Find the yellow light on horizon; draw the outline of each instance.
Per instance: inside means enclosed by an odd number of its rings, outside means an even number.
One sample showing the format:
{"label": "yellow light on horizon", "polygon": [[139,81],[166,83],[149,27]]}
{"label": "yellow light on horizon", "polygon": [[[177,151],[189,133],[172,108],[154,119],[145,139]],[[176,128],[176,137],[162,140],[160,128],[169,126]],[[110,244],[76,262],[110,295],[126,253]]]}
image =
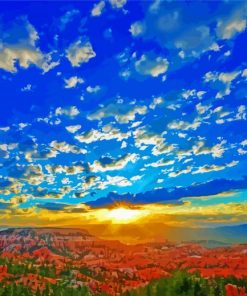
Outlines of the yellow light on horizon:
{"label": "yellow light on horizon", "polygon": [[116,208],[109,210],[106,216],[114,222],[121,223],[126,223],[135,221],[142,217],[142,216],[146,214],[141,210],[135,209],[130,209],[122,207],[118,207],[120,208]]}

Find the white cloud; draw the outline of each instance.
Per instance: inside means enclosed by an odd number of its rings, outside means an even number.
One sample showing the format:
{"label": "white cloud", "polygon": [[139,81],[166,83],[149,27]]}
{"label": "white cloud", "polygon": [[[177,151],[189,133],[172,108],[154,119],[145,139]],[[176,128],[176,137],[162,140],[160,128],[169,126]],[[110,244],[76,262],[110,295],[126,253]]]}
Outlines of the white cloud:
{"label": "white cloud", "polygon": [[133,122],[130,127],[130,128],[134,128],[140,126],[138,125],[142,124],[142,121],[135,121],[137,122]]}
{"label": "white cloud", "polygon": [[137,175],[130,178],[131,181],[136,181],[140,180],[143,176],[144,175]]}
{"label": "white cloud", "polygon": [[0,131],[5,132],[9,131],[10,129],[11,128],[7,126],[5,127],[0,127]]}
{"label": "white cloud", "polygon": [[88,152],[86,150],[74,145],[72,145],[68,143],[64,142],[53,141],[50,143],[50,147],[54,149],[55,151],[59,151],[61,153],[67,153],[80,154],[84,154]]}
{"label": "white cloud", "polygon": [[182,170],[175,171],[168,174],[170,175],[167,176],[172,177],[176,177],[182,174],[187,174],[191,172],[192,168],[189,166],[187,166],[186,169]]}
{"label": "white cloud", "polygon": [[150,13],[151,12],[155,12],[155,14],[158,10],[160,6],[161,2],[161,0],[153,0],[149,8]]}
{"label": "white cloud", "polygon": [[[213,13],[209,8],[208,4],[201,1],[189,7],[180,5],[179,1],[173,1],[172,6],[168,5],[167,1],[154,0],[146,11],[144,17],[141,21],[145,27],[145,34],[140,35],[144,39],[158,42],[161,47],[168,49],[176,55],[178,54],[183,60],[181,64],[182,66],[185,62],[198,57],[202,54],[209,51],[216,51],[220,50],[221,44],[220,40],[233,38],[238,34],[244,31],[246,27],[247,8],[246,1],[220,1],[218,6],[215,8]],[[191,17],[192,14],[196,15],[198,11],[204,11],[199,17]]]}
{"label": "white cloud", "polygon": [[95,4],[91,12],[91,15],[95,17],[98,16],[100,16],[101,15],[103,10],[105,6],[105,2],[103,1],[98,2],[100,3]]}
{"label": "white cloud", "polygon": [[224,148],[224,144],[226,144],[226,141],[224,140],[219,143],[211,147],[206,147],[204,141],[200,141],[195,144],[197,145],[193,145],[192,150],[195,156],[196,155],[204,155],[211,154],[214,158],[218,158],[222,157],[226,150],[226,148]]}
{"label": "white cloud", "polygon": [[181,108],[181,104],[171,104],[167,105],[166,109],[167,107],[167,109],[175,111],[176,110],[180,108]]}
{"label": "white cloud", "polygon": [[177,134],[179,138],[186,138],[187,134],[185,133],[179,133]]}
{"label": "white cloud", "polygon": [[63,178],[61,181],[62,184],[66,185],[71,183],[69,178]]}
{"label": "white cloud", "polygon": [[74,134],[76,132],[81,128],[81,125],[70,125],[72,126],[67,126],[65,127],[68,132],[69,130],[69,132]]}
{"label": "white cloud", "polygon": [[156,107],[164,102],[164,99],[161,97],[155,97],[152,102],[149,106],[149,108],[154,110]]}
{"label": "white cloud", "polygon": [[127,0],[109,0],[110,4],[111,4],[112,8],[116,9],[120,9],[124,7],[123,6],[127,3]]}
{"label": "white cloud", "polygon": [[200,115],[204,114],[205,113],[209,110],[211,110],[209,109],[213,106],[211,105],[203,105],[200,103],[199,102],[196,106],[196,109]]}
{"label": "white cloud", "polygon": [[140,59],[135,62],[135,67],[136,71],[143,75],[150,75],[153,77],[157,77],[162,74],[163,74],[167,71],[168,67],[169,64],[167,59],[160,57],[154,57],[150,54],[151,55],[145,54],[143,54]]}
{"label": "white cloud", "polygon": [[154,146],[152,150],[152,154],[156,156],[163,154],[168,154],[174,150],[174,146],[173,144],[169,145],[165,143],[161,143],[163,144],[158,144]]}
{"label": "white cloud", "polygon": [[179,160],[181,160],[188,156],[192,156],[192,154],[196,155],[210,155],[214,158],[221,158],[227,149],[227,148],[223,146],[227,143],[225,142],[227,141],[223,140],[219,143],[214,145],[214,146],[209,147],[205,146],[205,142],[202,140],[200,140],[193,145],[191,149],[182,150],[178,150],[176,153],[178,157]]}
{"label": "white cloud", "polygon": [[[23,19],[22,26],[13,24],[13,28],[8,29],[11,31],[5,33],[6,37],[9,33],[15,40],[9,42],[3,37],[0,44],[0,68],[6,71],[14,73],[17,72],[17,62],[20,67],[26,69],[30,67],[28,66],[34,65],[39,68],[43,70],[43,73],[45,73],[59,64],[59,62],[52,62],[52,53],[43,53],[37,46],[36,48],[36,43],[39,38],[38,34],[34,27],[26,20]],[[13,31],[17,30],[21,32],[22,38],[12,35],[12,29]]]}
{"label": "white cloud", "polygon": [[129,69],[126,69],[124,70],[119,73],[120,77],[126,80],[128,80],[129,76],[130,78],[131,72]]}
{"label": "white cloud", "polygon": [[207,173],[214,171],[220,171],[225,169],[228,168],[236,166],[239,162],[240,161],[232,161],[232,162],[222,165],[205,165],[201,167],[199,167],[196,171],[192,172],[192,174]]}
{"label": "white cloud", "polygon": [[97,85],[93,87],[92,86],[88,86],[86,89],[87,92],[90,93],[95,93],[99,92],[101,88],[99,87],[101,86]]}
{"label": "white cloud", "polygon": [[163,137],[166,132],[164,132],[161,134],[151,133],[144,128],[138,128],[140,129],[136,129],[133,133],[135,141],[135,146],[141,150],[145,150],[149,145],[153,145],[154,146],[152,149],[152,154],[156,156],[163,154],[167,154],[174,150],[174,146],[173,144],[171,145],[164,142],[165,138]]}
{"label": "white cloud", "polygon": [[45,167],[49,174],[60,174],[64,173],[70,175],[74,175],[82,173],[85,170],[83,166],[79,165],[73,165],[69,166],[65,165],[50,165],[48,163]]}
{"label": "white cloud", "polygon": [[228,83],[230,83],[237,78],[240,73],[239,71],[235,71],[233,72],[223,72],[219,74],[218,79],[223,82],[227,84]]}
{"label": "white cloud", "polygon": [[22,92],[28,92],[32,90],[32,85],[30,84],[28,84],[22,88],[21,89]]}
{"label": "white cloud", "polygon": [[123,187],[131,186],[132,184],[128,179],[122,176],[109,176],[105,177],[107,178],[107,185]]}
{"label": "white cloud", "polygon": [[124,168],[129,162],[136,163],[136,162],[139,158],[139,155],[134,153],[132,154],[128,154],[116,160],[114,160],[110,163],[106,164],[104,164],[97,160],[92,163],[94,164],[90,165],[90,167],[91,171],[96,172],[103,172],[115,170],[120,170]]}
{"label": "white cloud", "polygon": [[115,117],[116,120],[120,123],[127,123],[131,121],[135,120],[135,118],[137,114],[141,115],[145,115],[147,111],[147,107],[145,106],[135,106],[135,107],[127,112],[128,113],[122,114],[117,114]]}
{"label": "white cloud", "polygon": [[200,122],[199,118],[195,118],[193,122],[192,123],[184,121],[177,121],[175,120],[169,123],[168,126],[169,129],[187,130],[190,130],[188,129],[196,130],[201,124],[201,120]]}
{"label": "white cloud", "polygon": [[123,149],[127,147],[127,142],[125,141],[123,141],[121,145],[121,149]]}
{"label": "white cloud", "polygon": [[242,105],[238,107],[238,110],[236,116],[236,120],[242,120],[240,119],[246,120],[246,114],[245,110],[246,112],[246,106],[244,105]]}
{"label": "white cloud", "polygon": [[[82,185],[82,188],[85,190],[87,190],[94,187],[100,180],[101,179],[97,176],[94,176],[92,175],[88,177],[85,177],[85,181]],[[102,183],[101,181],[100,184]]]}
{"label": "white cloud", "polygon": [[0,68],[9,72],[13,73],[17,72],[16,63],[17,60],[18,62],[20,67],[27,69],[32,64],[42,69],[44,73],[48,72],[51,69],[55,67],[59,63],[50,62],[50,56],[41,53],[40,49],[22,48],[17,45],[19,47],[8,47],[8,45],[5,45],[1,51],[0,49]]}
{"label": "white cloud", "polygon": [[93,129],[88,132],[83,134],[77,135],[75,137],[79,142],[89,144],[94,142],[101,141],[106,140],[104,141],[110,140],[123,141],[121,140],[126,139],[130,136],[130,132],[124,133],[122,133],[119,129],[112,127],[109,124],[108,128],[103,128],[102,131],[100,131]]}
{"label": "white cloud", "polygon": [[143,34],[145,30],[145,28],[142,22],[138,21],[134,23],[133,23],[130,28],[129,30],[133,37],[135,37],[139,36]]}
{"label": "white cloud", "polygon": [[195,97],[196,95],[196,90],[195,89],[189,90],[191,89],[187,90],[183,90],[182,94],[181,94],[183,98],[187,100],[189,97]]}
{"label": "white cloud", "polygon": [[247,146],[247,138],[245,141],[244,139],[241,143],[241,145],[246,146]]}
{"label": "white cloud", "polygon": [[145,163],[145,167],[159,167],[168,166],[174,164],[174,160],[167,160],[161,159],[157,161],[152,163],[146,164]]}
{"label": "white cloud", "polygon": [[164,140],[163,135],[152,133],[148,132],[145,128],[140,128],[138,129],[137,129],[133,132],[135,140],[135,144],[137,148],[139,148],[144,145],[159,145],[163,144]]}
{"label": "white cloud", "polygon": [[241,149],[243,148],[238,148],[238,150],[237,150],[239,154],[239,155],[243,155],[247,154],[247,150]]}
{"label": "white cloud", "polygon": [[30,125],[31,124],[21,122],[21,123],[18,124],[19,129],[22,130],[26,127]]}
{"label": "white cloud", "polygon": [[215,72],[207,72],[204,77],[204,81],[207,82],[211,82],[216,83],[214,82],[219,82],[222,84],[219,86],[217,86],[217,89],[219,89],[218,93],[216,94],[216,98],[219,99],[231,93],[231,89],[232,83],[241,73],[241,71],[235,71],[231,72],[221,72],[223,73]]}
{"label": "white cloud", "polygon": [[218,19],[216,31],[218,37],[222,39],[230,39],[234,37],[238,34],[242,32],[246,29],[247,17],[247,8],[246,4],[242,3],[245,4],[241,7],[228,14],[225,18]]}
{"label": "white cloud", "polygon": [[242,72],[242,76],[245,77],[247,77],[247,69],[244,69]]}
{"label": "white cloud", "polygon": [[90,62],[88,61],[96,56],[96,54],[93,49],[91,43],[88,41],[83,41],[82,39],[78,39],[76,42],[72,43],[66,51],[66,56],[70,62],[73,67],[78,67],[83,63],[85,63]]}
{"label": "white cloud", "polygon": [[32,151],[27,151],[25,154],[25,159],[29,162],[31,162],[35,160],[42,160],[56,157],[58,153],[58,152],[54,150],[50,150],[40,151],[37,149],[36,149]]}
{"label": "white cloud", "polygon": [[137,114],[142,115],[146,114],[147,110],[148,110],[146,106],[135,106],[131,110],[129,106],[125,106],[121,104],[109,104],[109,105],[98,110],[94,113],[90,114],[87,118],[90,120],[100,120],[104,118],[110,117],[114,117],[117,122],[122,123],[127,123],[134,120]]}
{"label": "white cloud", "polygon": [[218,118],[216,121],[216,123],[219,124],[224,124],[226,122],[231,122],[241,120],[246,120],[247,118],[246,108],[245,105],[240,105],[242,106],[238,106],[237,110],[234,116],[226,118],[225,117],[233,113],[234,112],[222,112],[218,113],[219,120]]}
{"label": "white cloud", "polygon": [[80,14],[80,11],[76,9],[73,9],[68,11],[61,17],[60,21],[61,23],[60,25],[60,29],[63,30],[65,29],[68,23],[72,22],[75,17],[76,16]]}
{"label": "white cloud", "polygon": [[74,88],[79,84],[85,83],[83,82],[85,81],[81,78],[76,76],[73,76],[68,79],[63,80],[65,81],[65,88]]}
{"label": "white cloud", "polygon": [[56,116],[63,115],[69,116],[70,117],[74,117],[78,115],[80,113],[77,107],[75,106],[71,106],[66,108],[58,107],[56,108],[55,113]]}

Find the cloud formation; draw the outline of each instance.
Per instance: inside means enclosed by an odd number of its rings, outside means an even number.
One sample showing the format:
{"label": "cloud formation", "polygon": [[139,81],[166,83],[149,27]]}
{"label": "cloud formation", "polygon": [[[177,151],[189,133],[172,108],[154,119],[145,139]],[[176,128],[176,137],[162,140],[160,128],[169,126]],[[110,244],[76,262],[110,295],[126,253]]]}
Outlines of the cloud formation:
{"label": "cloud formation", "polygon": [[[0,46],[0,68],[6,71],[14,73],[18,71],[17,66],[17,62],[19,67],[26,69],[33,65],[43,70],[44,74],[59,64],[59,61],[52,61],[52,53],[43,53],[36,45],[39,39],[38,33],[33,26],[26,18],[20,18],[8,29],[8,33],[3,34],[4,37],[2,38]],[[15,32],[20,29],[20,35],[16,35]]]}
{"label": "cloud formation", "polygon": [[96,56],[96,54],[93,49],[91,44],[89,41],[85,41],[81,38],[71,44],[70,45],[66,51],[66,56],[70,62],[73,67],[77,67],[81,66],[82,63],[85,63],[90,62],[88,61]]}

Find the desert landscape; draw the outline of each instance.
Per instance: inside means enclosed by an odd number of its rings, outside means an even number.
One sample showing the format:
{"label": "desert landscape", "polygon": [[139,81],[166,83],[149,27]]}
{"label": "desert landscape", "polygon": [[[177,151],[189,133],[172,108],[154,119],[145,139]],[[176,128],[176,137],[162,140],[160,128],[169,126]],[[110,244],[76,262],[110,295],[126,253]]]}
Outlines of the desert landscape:
{"label": "desert landscape", "polygon": [[[0,295],[5,295],[6,291],[13,289],[13,295],[128,295],[175,295],[170,286],[175,283],[176,295],[192,295],[192,289],[196,289],[198,294],[193,295],[216,295],[217,288],[220,294],[230,296],[237,295],[246,295],[247,279],[247,244],[222,246],[216,241],[210,241],[175,243],[167,241],[128,245],[114,240],[103,240],[91,235],[88,231],[77,229],[45,228],[9,228],[0,232]],[[179,289],[184,285],[185,286],[179,294]],[[207,242],[207,247],[202,246]],[[210,290],[212,294],[208,294]]]}

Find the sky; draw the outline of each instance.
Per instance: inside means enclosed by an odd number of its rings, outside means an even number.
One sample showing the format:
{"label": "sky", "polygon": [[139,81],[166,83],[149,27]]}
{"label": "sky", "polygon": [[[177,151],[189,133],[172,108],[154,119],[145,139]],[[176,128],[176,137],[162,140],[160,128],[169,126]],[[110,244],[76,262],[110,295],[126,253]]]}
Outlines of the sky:
{"label": "sky", "polygon": [[91,1],[63,2],[1,2],[0,15],[0,195],[0,222],[2,226],[82,226],[93,224],[132,224],[162,223],[173,226],[210,227],[247,223],[247,176],[246,172],[247,158],[246,90],[247,74],[247,5],[245,1],[152,1],[102,0],[95,2]]}

